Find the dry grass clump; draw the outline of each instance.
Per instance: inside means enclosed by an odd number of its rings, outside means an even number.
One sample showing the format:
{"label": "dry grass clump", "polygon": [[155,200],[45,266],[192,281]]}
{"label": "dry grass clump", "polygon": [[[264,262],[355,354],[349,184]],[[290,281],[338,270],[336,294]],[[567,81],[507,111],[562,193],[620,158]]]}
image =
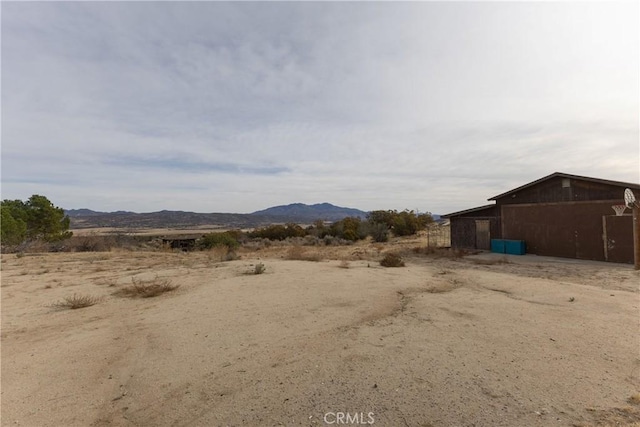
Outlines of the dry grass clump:
{"label": "dry grass clump", "polygon": [[75,294],[70,297],[66,297],[61,301],[56,302],[51,304],[50,307],[58,309],[77,309],[92,306],[100,302],[103,298],[84,295],[79,295]]}
{"label": "dry grass clump", "polygon": [[298,245],[290,247],[285,257],[285,258],[289,260],[295,260],[310,261],[317,262],[321,260],[321,257],[317,254],[309,254],[305,248]]}
{"label": "dry grass clump", "polygon": [[114,295],[124,296],[132,298],[148,298],[157,296],[167,292],[173,291],[179,287],[179,285],[173,285],[169,279],[165,278],[159,278],[156,276],[155,278],[147,281],[140,279],[132,278],[132,285],[121,289],[114,293]]}
{"label": "dry grass clump", "polygon": [[389,253],[384,256],[384,258],[380,261],[380,265],[386,267],[403,267],[406,265],[400,256],[400,255],[393,253]]}
{"label": "dry grass clump", "polygon": [[632,404],[636,405],[640,405],[640,393],[635,393],[635,394],[629,397],[627,401]]}
{"label": "dry grass clump", "polygon": [[471,260],[474,264],[481,265],[490,265],[505,264],[509,264],[512,262],[505,256],[502,257],[497,259],[471,259]]}

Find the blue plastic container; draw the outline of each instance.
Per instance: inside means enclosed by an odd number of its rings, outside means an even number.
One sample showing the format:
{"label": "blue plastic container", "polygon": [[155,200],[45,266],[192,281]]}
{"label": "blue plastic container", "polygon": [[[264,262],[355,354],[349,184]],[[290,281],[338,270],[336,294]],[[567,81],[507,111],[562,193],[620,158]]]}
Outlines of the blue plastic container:
{"label": "blue plastic container", "polygon": [[526,252],[526,248],[525,241],[521,240],[491,239],[491,251],[495,253],[509,254],[516,255],[524,255]]}
{"label": "blue plastic container", "polygon": [[491,242],[491,252],[498,253],[506,253],[505,250],[505,241],[501,239],[492,239]]}
{"label": "blue plastic container", "polygon": [[521,240],[505,240],[505,253],[515,255],[524,255],[526,252],[526,248],[525,241]]}

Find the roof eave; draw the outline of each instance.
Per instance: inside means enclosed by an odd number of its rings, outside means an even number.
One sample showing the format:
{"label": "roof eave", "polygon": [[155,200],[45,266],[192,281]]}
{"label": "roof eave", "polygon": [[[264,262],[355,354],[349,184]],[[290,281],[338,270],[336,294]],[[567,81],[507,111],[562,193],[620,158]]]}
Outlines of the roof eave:
{"label": "roof eave", "polygon": [[452,217],[464,214],[487,209],[497,206],[496,204],[488,204],[490,205],[486,205],[465,210],[451,213],[444,215],[439,216],[442,218],[446,218],[448,219]]}

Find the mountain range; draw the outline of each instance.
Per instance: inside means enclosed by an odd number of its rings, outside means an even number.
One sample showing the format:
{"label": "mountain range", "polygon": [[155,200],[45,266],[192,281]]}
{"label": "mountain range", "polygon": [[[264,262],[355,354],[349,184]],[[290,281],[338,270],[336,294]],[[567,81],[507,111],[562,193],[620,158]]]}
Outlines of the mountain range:
{"label": "mountain range", "polygon": [[199,213],[180,211],[163,211],[147,213],[138,213],[125,211],[109,212],[100,212],[87,209],[75,209],[65,210],[71,221],[71,229],[106,227],[121,228],[183,228],[199,226],[212,225],[228,228],[243,228],[263,226],[275,223],[285,223],[289,222],[302,223],[310,223],[316,220],[335,221],[348,217],[355,217],[366,218],[367,212],[356,209],[336,206],[329,203],[324,203],[309,205],[298,203],[277,206],[247,214],[223,213]]}

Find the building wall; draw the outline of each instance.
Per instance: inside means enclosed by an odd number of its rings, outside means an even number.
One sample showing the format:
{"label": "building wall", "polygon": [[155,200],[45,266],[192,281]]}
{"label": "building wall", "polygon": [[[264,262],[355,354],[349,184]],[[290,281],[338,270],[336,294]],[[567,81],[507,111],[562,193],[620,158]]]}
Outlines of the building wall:
{"label": "building wall", "polygon": [[[521,204],[501,205],[502,227],[502,238],[506,239],[525,240],[527,253],[540,255],[606,261],[603,236],[603,216],[610,216],[614,213],[611,206],[620,203],[620,199],[604,201]],[[630,253],[623,249],[632,238],[632,228],[631,217],[627,215],[628,221],[628,228],[624,223],[627,219],[619,219],[617,226],[612,228],[607,239],[616,241],[618,246],[615,252],[618,260],[625,260],[629,257],[633,257],[632,242]]]}

